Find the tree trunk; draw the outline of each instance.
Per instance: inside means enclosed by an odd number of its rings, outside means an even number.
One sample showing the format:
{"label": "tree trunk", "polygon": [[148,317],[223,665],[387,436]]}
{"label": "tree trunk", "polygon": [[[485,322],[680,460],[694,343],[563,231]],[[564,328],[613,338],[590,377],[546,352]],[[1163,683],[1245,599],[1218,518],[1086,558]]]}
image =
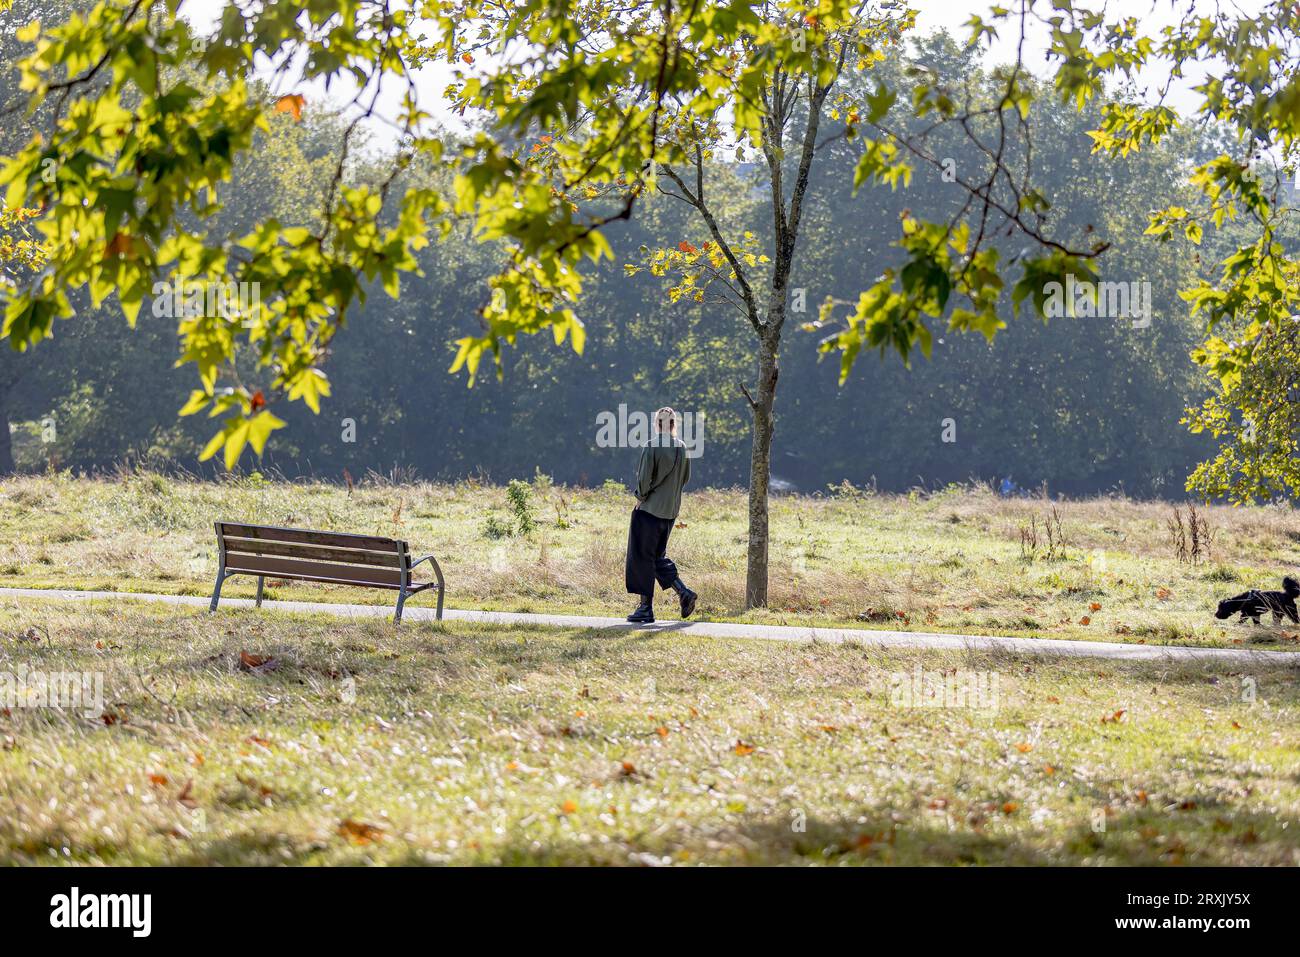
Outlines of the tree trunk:
{"label": "tree trunk", "polygon": [[757,393],[752,397],[753,435],[749,489],[749,529],[746,608],[766,607],[768,600],[769,517],[768,498],[769,494],[771,453],[774,424],[772,414],[779,370],[777,357],[779,332],[774,343],[767,335],[761,338],[758,366]]}
{"label": "tree trunk", "polygon": [[13,458],[10,432],[5,393],[0,390],[0,476],[7,476],[13,474],[15,470],[15,463]]}

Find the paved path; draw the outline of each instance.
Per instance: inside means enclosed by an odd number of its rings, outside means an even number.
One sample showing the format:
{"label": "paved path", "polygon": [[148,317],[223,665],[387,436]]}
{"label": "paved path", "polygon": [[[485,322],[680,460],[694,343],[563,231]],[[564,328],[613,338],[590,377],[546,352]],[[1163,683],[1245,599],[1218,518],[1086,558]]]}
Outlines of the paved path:
{"label": "paved path", "polygon": [[[1045,655],[1130,660],[1201,661],[1240,665],[1300,667],[1300,654],[1288,652],[1128,644],[1119,643],[858,629],[726,623],[702,621],[661,621],[649,626],[634,626],[619,618],[445,609],[446,620],[501,624],[646,632],[672,632],[702,637],[741,638],[797,642],[821,641],[831,643],[856,642],[866,647],[962,650],[994,650]],[[194,607],[207,607],[208,597],[51,589],[0,588],[0,598],[34,598],[50,600],[131,600],[157,602]],[[283,610],[327,614],[343,617],[391,617],[391,606],[266,600],[263,611]],[[433,610],[409,605],[404,609],[404,620],[434,620]],[[222,607],[252,608],[251,599],[222,598]]]}

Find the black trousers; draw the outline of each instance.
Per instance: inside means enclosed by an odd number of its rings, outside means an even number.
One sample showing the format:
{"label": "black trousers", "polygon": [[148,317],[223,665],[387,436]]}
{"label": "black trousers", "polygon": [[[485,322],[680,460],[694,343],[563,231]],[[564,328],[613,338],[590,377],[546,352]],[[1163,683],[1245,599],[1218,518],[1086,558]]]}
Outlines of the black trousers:
{"label": "black trousers", "polygon": [[666,556],[666,549],[669,537],[675,523],[673,519],[661,519],[639,508],[633,511],[631,517],[625,569],[626,586],[628,593],[643,596],[653,596],[656,579],[662,588],[668,589],[678,576],[677,569],[673,561]]}

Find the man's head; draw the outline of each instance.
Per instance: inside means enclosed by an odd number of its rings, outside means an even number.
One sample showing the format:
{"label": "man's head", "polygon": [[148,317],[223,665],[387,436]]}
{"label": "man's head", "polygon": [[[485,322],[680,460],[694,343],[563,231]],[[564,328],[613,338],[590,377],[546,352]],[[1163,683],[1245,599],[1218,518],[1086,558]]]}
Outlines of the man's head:
{"label": "man's head", "polygon": [[661,433],[666,433],[671,435],[675,435],[677,430],[677,413],[670,407],[662,407],[656,411],[654,418],[654,430],[656,434]]}

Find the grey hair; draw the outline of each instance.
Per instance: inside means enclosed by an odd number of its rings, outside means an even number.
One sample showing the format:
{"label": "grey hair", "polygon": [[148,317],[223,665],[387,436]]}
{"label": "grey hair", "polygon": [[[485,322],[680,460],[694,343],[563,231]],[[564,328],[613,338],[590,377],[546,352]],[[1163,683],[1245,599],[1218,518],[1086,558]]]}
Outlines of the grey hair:
{"label": "grey hair", "polygon": [[677,413],[671,407],[665,406],[657,410],[654,417],[654,427],[656,432],[660,432],[664,431],[664,423],[667,422],[667,430],[671,433],[675,432],[677,428]]}

